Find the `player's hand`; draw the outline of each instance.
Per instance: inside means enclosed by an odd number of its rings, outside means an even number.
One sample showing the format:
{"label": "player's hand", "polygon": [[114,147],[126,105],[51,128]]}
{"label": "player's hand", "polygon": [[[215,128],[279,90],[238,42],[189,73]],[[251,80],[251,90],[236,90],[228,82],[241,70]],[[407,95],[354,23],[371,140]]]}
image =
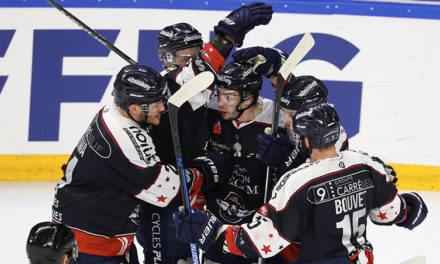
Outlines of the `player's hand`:
{"label": "player's hand", "polygon": [[255,47],[252,47],[239,50],[232,55],[235,61],[240,62],[248,62],[254,65],[253,68],[254,73],[264,75],[268,77],[272,75],[277,75],[279,70],[284,62],[288,56],[286,53],[278,49],[273,48]]}
{"label": "player's hand", "polygon": [[411,230],[423,222],[426,217],[428,213],[428,209],[426,205],[421,196],[414,192],[410,192],[412,193],[404,193],[400,195],[406,202],[408,207],[407,212],[407,217],[403,222],[399,223],[395,225],[402,226]]}
{"label": "player's hand", "polygon": [[387,176],[390,182],[394,184],[396,183],[398,179],[396,175],[396,173],[392,166],[385,164],[380,158],[373,156],[372,158],[373,160],[382,164],[387,174]]}
{"label": "player's hand", "polygon": [[215,33],[222,33],[229,36],[233,38],[236,46],[241,48],[246,33],[253,29],[255,26],[268,24],[272,18],[273,11],[271,6],[265,4],[261,2],[256,2],[249,5],[245,5],[233,11],[225,18],[219,21],[218,25],[214,27]]}
{"label": "player's hand", "polygon": [[273,136],[269,134],[260,134],[257,138],[259,145],[259,158],[261,162],[267,166],[276,167],[274,168],[279,168],[283,165],[283,161],[287,160],[290,153],[294,150],[295,146],[291,143],[288,137],[282,134],[278,137]]}
{"label": "player's hand", "polygon": [[202,172],[204,180],[202,191],[206,191],[213,187],[226,181],[229,179],[233,171],[233,157],[231,153],[225,152],[210,151],[203,156],[197,157],[190,166],[196,168]]}
{"label": "player's hand", "polygon": [[218,229],[223,225],[215,216],[207,216],[201,211],[197,209],[192,209],[192,213],[188,214],[180,211],[173,214],[175,224],[177,233],[176,232],[176,237],[180,240],[187,243],[195,243],[201,249],[205,251],[213,244],[216,238],[217,233]]}

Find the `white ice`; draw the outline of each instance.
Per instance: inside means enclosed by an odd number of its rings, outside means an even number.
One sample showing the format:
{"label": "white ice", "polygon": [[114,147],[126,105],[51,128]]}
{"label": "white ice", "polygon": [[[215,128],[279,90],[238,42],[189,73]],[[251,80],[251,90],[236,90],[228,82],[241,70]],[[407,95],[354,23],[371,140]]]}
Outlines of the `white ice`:
{"label": "white ice", "polygon": [[[51,208],[56,182],[0,182],[0,210],[1,214],[0,225],[0,264],[27,264],[25,249],[25,245],[28,233],[31,227],[38,222],[51,220]],[[367,229],[367,237],[374,247],[375,264],[396,264],[417,255],[424,255],[427,259],[426,263],[431,264],[440,263],[440,232],[438,227],[440,223],[440,192],[418,191],[424,199],[429,209],[429,214],[424,223],[412,231],[395,226],[377,226],[369,222]],[[404,190],[400,192],[408,192]]]}

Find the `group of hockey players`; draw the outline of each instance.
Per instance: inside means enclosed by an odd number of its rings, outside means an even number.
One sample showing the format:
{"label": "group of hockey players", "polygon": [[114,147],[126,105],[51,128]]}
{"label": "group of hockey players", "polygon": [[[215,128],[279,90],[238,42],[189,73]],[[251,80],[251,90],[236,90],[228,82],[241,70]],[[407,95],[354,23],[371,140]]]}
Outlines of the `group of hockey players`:
{"label": "group of hockey players", "polygon": [[[366,238],[367,216],[376,224],[387,225],[395,224],[412,230],[424,220],[428,211],[421,197],[415,193],[398,194],[394,184],[397,179],[394,170],[376,157],[348,149],[348,138],[332,105],[327,103],[328,90],[320,80],[312,76],[291,76],[285,83],[280,103],[281,109],[278,136],[266,135],[265,130],[271,126],[274,104],[272,100],[260,97],[264,76],[274,81],[288,54],[274,48],[254,47],[242,49],[232,54],[233,62],[223,65],[234,47],[241,47],[246,34],[256,26],[268,24],[272,17],[272,7],[263,3],[253,3],[236,9],[214,27],[215,36],[205,45],[200,33],[189,24],[181,23],[165,27],[158,35],[157,50],[165,70],[161,74],[146,66],[132,65],[122,67],[114,82],[113,100],[98,112],[75,148],[56,187],[53,207],[52,222],[39,223],[31,230],[27,243],[27,251],[30,263],[77,263],[128,264],[139,263],[134,242],[135,236],[142,247],[143,263],[192,263],[191,242],[203,251],[202,263],[256,263],[262,259],[267,263],[373,263],[373,247]],[[190,213],[178,209],[182,204],[179,181],[166,100],[187,82],[203,71],[211,71],[217,77],[211,87],[191,98],[179,109],[178,124],[188,191],[192,209]],[[267,167],[273,167],[272,182],[269,189],[265,189]],[[263,199],[265,192],[269,194],[269,200],[265,205]],[[265,60],[255,60],[258,55]]]}

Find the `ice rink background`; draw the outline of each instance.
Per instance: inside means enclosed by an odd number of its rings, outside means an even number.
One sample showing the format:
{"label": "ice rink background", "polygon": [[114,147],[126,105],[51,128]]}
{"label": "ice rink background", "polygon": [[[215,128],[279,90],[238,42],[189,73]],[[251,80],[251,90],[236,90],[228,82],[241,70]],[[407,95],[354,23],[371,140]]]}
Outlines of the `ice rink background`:
{"label": "ice rink background", "polygon": [[[25,247],[28,232],[32,226],[38,222],[51,220],[51,206],[56,182],[0,182],[0,210],[1,214],[0,227],[0,264],[24,264],[28,263],[26,258]],[[422,225],[412,231],[395,226],[376,226],[370,222],[367,228],[367,237],[374,247],[375,264],[395,264],[417,255],[424,255],[427,259],[426,263],[431,264],[439,263],[440,246],[440,233],[438,227],[440,223],[440,192],[418,191],[424,199],[428,207],[429,211],[428,217]]]}

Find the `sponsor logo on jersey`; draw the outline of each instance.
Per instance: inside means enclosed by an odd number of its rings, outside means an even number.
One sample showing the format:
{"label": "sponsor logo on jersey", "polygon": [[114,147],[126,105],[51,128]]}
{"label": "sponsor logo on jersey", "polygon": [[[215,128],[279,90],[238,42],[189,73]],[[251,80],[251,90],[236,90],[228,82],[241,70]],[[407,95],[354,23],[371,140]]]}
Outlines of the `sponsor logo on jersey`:
{"label": "sponsor logo on jersey", "polygon": [[151,229],[151,244],[153,255],[153,263],[161,263],[162,261],[162,257],[161,259],[162,251],[161,253],[162,248],[161,233],[161,219],[160,214],[154,212],[151,216],[151,222],[152,220]]}
{"label": "sponsor logo on jersey", "polygon": [[98,113],[95,117],[77,146],[77,149],[82,158],[83,157],[87,145],[99,156],[102,158],[109,158],[111,155],[111,147],[109,143],[102,133],[99,127],[98,122]]}
{"label": "sponsor logo on jersey", "polygon": [[320,184],[312,186],[308,189],[307,196],[308,201],[314,204],[319,204],[342,198],[356,193],[362,192],[366,190],[375,187],[370,177],[364,176],[367,172],[366,169],[349,175],[330,180]]}
{"label": "sponsor logo on jersey", "polygon": [[213,125],[213,134],[221,135],[221,125],[219,120],[218,122]]}
{"label": "sponsor logo on jersey", "polygon": [[142,129],[141,131],[141,128],[134,126],[130,126],[129,128],[125,128],[123,129],[127,134],[132,142],[138,154],[140,159],[145,161],[148,165],[152,163],[156,163],[157,161],[155,154],[155,151],[152,142],[148,142],[149,140],[149,136],[148,138],[145,132],[144,134]]}

